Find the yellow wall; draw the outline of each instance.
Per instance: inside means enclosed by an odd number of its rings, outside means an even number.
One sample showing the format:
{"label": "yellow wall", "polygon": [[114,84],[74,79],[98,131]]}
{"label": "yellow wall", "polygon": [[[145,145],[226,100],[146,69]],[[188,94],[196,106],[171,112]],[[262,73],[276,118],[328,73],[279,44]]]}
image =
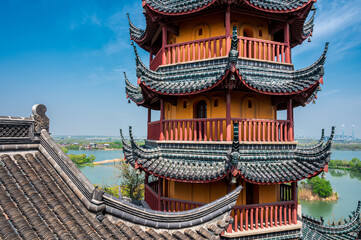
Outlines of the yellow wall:
{"label": "yellow wall", "polygon": [[[168,44],[180,43],[190,41],[212,37],[220,36],[225,35],[226,31],[225,26],[225,12],[222,13],[217,13],[204,16],[195,17],[190,20],[186,20],[175,23],[179,28],[179,34],[180,35],[176,36],[170,33],[168,35]],[[253,34],[253,38],[268,40],[272,40],[272,36],[268,33],[268,24],[267,20],[255,17],[248,16],[236,13],[231,13],[231,35],[232,33],[233,26],[237,26],[238,35],[243,36],[244,29],[248,30],[252,28]],[[199,28],[202,28],[202,35],[199,35]],[[260,29],[262,32],[262,36],[259,36]]]}
{"label": "yellow wall", "polygon": [[[189,201],[208,203],[216,200],[222,197],[227,194],[227,185],[224,179],[216,182],[210,183],[204,183],[200,184],[194,183],[190,183],[176,182],[168,180],[164,180],[164,188],[163,196],[171,198]],[[276,184],[277,185],[258,185],[258,192],[254,192],[254,195],[258,195],[259,203],[270,203],[280,201],[279,194],[280,185]],[[238,184],[244,186],[237,200],[236,205],[246,205],[246,182],[243,180],[238,180]],[[231,190],[235,189],[236,185],[235,184],[231,186]],[[168,186],[168,189],[165,187]]]}
{"label": "yellow wall", "polygon": [[[204,100],[207,104],[207,118],[226,118],[226,109],[225,92],[219,92],[217,93],[208,93],[184,97],[178,97],[177,105],[173,105],[169,102],[165,102],[165,119],[194,119],[194,110],[197,104],[200,100]],[[260,94],[252,94],[237,92],[231,92],[231,118],[247,118],[270,119],[276,119],[276,108],[271,103],[271,97]],[[248,101],[252,101],[252,108],[248,108]],[[213,106],[216,99],[218,100],[218,107]],[[184,102],[186,102],[186,108],[184,108]]]}

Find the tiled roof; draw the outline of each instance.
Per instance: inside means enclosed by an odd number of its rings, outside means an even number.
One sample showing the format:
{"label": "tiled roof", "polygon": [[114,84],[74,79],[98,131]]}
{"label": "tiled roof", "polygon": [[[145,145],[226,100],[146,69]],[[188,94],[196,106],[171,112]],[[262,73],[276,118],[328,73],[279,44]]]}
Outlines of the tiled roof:
{"label": "tiled roof", "polygon": [[[201,10],[211,5],[218,1],[212,0],[169,0],[165,1],[151,0],[146,0],[146,4],[154,11],[167,15],[179,15],[191,13]],[[234,1],[234,3],[242,5],[246,3],[250,6],[266,12],[291,12],[296,10],[302,8],[312,1],[310,0],[243,0],[239,1]]]}
{"label": "tiled roof", "polygon": [[141,29],[137,27],[131,22],[129,14],[127,13],[128,20],[129,24],[129,28],[131,39],[138,40],[142,39],[145,35],[145,30]]}
{"label": "tiled roof", "polygon": [[[160,67],[157,71],[153,71],[147,68],[140,58],[134,46],[136,58],[136,65],[137,77],[140,78],[141,84],[152,91],[156,92],[163,95],[185,95],[197,93],[209,90],[219,84],[229,72],[229,58],[225,58],[171,66]],[[324,65],[328,48],[328,43],[326,43],[324,51],[320,58],[312,65],[303,69],[293,70],[293,66],[266,62],[255,61],[238,58],[236,68],[241,79],[245,86],[252,90],[271,95],[286,94],[295,94],[309,89],[318,86],[320,78],[324,75]]]}
{"label": "tiled roof", "polygon": [[306,38],[312,35],[314,26],[314,22],[316,11],[314,8],[313,13],[311,17],[308,21],[304,23],[303,30],[303,34],[305,38]]}
{"label": "tiled roof", "polygon": [[124,71],[124,74],[126,90],[127,97],[128,97],[134,102],[138,104],[142,104],[144,102],[144,98],[140,87],[135,86],[131,83],[129,81]]}
{"label": "tiled roof", "polygon": [[312,1],[306,0],[243,0],[253,6],[266,11],[285,12],[293,11],[297,9],[301,8],[308,4],[308,3]]}
{"label": "tiled roof", "polygon": [[238,149],[231,151],[232,147],[230,144],[190,144],[186,143],[163,144],[159,143],[158,146],[138,146],[134,141],[130,129],[131,142],[127,143],[123,137],[123,149],[125,157],[130,164],[136,168],[140,168],[158,177],[170,179],[182,182],[208,182],[217,181],[227,175],[232,169],[236,169],[240,177],[247,181],[262,184],[266,184],[296,181],[319,174],[325,167],[329,160],[331,143],[334,132],[334,127],[328,141],[324,141],[312,147],[298,149],[295,144],[276,145],[268,144],[248,144],[240,145]]}
{"label": "tiled roof", "polygon": [[161,0],[162,1],[156,0],[146,0],[146,3],[152,10],[166,14],[184,14],[201,10],[215,2],[217,2],[214,0],[165,0],[167,1]]}
{"label": "tiled roof", "polygon": [[[263,68],[252,66],[243,65],[238,63],[239,74],[242,78],[243,82],[250,88],[257,91],[261,91],[263,93],[275,94],[294,93],[303,91],[310,88],[310,87],[318,85],[320,79],[324,74],[324,65],[328,48],[328,43],[326,43],[324,51],[320,58],[316,62],[310,66],[303,69],[295,70],[287,69],[267,68]],[[240,62],[241,60],[237,60]]]}
{"label": "tiled roof", "polygon": [[137,77],[141,79],[142,84],[151,90],[162,94],[169,95],[190,94],[206,90],[214,86],[221,81],[226,74],[227,70],[227,59],[220,59],[212,61],[206,61],[189,64],[183,64],[172,67],[160,69],[157,71],[150,70],[141,60],[134,45],[136,57],[136,71]]}
{"label": "tiled roof", "polygon": [[358,239],[361,230],[360,209],[360,200],[359,202],[356,211],[352,213],[349,217],[343,224],[339,225],[338,223],[334,223],[330,225],[324,225],[322,219],[320,220],[310,217],[303,215],[302,218],[303,224],[302,231],[302,235],[301,239],[308,240],[328,240],[326,239],[353,240]]}
{"label": "tiled roof", "polygon": [[0,135],[0,226],[0,239],[161,239],[174,239],[180,237],[184,239],[202,239],[207,238],[218,239],[230,221],[229,212],[235,204],[242,187],[213,202],[191,210],[176,213],[170,212],[159,212],[135,205],[126,201],[112,196],[94,187],[89,181],[62,151],[50,136],[46,129],[49,126],[45,118],[45,113],[38,110],[44,105],[39,105],[31,118],[18,118],[0,117],[0,129],[8,129]]}

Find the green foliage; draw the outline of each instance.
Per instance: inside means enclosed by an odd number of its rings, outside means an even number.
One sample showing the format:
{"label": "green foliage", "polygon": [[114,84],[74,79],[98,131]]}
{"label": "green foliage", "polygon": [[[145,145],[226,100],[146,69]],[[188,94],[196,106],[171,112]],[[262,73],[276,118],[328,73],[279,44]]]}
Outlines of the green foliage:
{"label": "green foliage", "polygon": [[353,158],[353,159],[349,161],[345,160],[331,160],[329,163],[329,167],[332,168],[347,168],[352,170],[361,171],[361,163],[360,159],[356,158]]}
{"label": "green foliage", "polygon": [[124,161],[117,167],[120,171],[118,176],[121,180],[122,184],[120,185],[121,189],[121,194],[134,200],[139,200],[137,201],[144,199],[144,174],[140,173],[137,171],[127,163]]}
{"label": "green foliage", "polygon": [[69,154],[68,157],[76,164],[83,164],[90,163],[94,162],[95,158],[96,157],[92,154],[88,157],[87,158],[86,154],[81,154],[77,155],[73,154]]}
{"label": "green foliage", "polygon": [[119,198],[119,190],[118,192],[119,187],[117,186],[102,185],[98,187],[100,188],[100,189],[109,194],[118,198]]}
{"label": "green foliage", "polygon": [[68,145],[66,148],[69,150],[79,150],[79,146],[77,145]]}
{"label": "green foliage", "polygon": [[68,153],[68,149],[67,148],[61,147],[62,151],[66,154]]}
{"label": "green foliage", "polygon": [[312,188],[313,192],[319,196],[323,198],[326,198],[332,195],[333,190],[331,184],[328,180],[321,178],[317,176],[311,179],[308,179],[307,182]]}
{"label": "green foliage", "polygon": [[123,146],[121,142],[117,141],[115,142],[110,142],[109,144],[109,148],[117,149],[121,149]]}

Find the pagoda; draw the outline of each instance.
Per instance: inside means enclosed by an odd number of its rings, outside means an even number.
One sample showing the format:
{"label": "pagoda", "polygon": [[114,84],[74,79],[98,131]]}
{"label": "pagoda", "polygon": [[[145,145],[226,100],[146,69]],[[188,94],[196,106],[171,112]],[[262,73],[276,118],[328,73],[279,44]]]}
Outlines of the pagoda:
{"label": "pagoda", "polygon": [[[133,25],[128,14],[130,34],[135,53],[137,85],[131,83],[125,74],[126,96],[138,105],[148,109],[148,128],[145,146],[135,144],[130,127],[130,142],[123,140],[125,159],[136,169],[145,172],[145,202],[154,210],[173,212],[189,210],[211,202],[229,193],[239,186],[243,188],[231,213],[234,220],[223,234],[223,238],[246,238],[250,236],[261,238],[280,236],[284,239],[298,239],[301,235],[302,223],[301,208],[298,204],[297,182],[327,172],[332,138],[334,134],[334,127],[329,138],[324,137],[323,129],[319,143],[309,147],[299,147],[294,139],[294,126],[293,109],[315,101],[323,83],[324,65],[328,48],[328,42],[318,60],[308,67],[296,70],[292,63],[292,49],[312,36],[315,15],[314,0],[203,0],[197,1],[175,0],[164,1],[142,0],[147,28],[141,29]],[[149,66],[142,61],[133,42],[150,53]],[[160,111],[160,120],[151,122],[152,111]],[[280,111],[285,111],[286,119],[279,119]]]}

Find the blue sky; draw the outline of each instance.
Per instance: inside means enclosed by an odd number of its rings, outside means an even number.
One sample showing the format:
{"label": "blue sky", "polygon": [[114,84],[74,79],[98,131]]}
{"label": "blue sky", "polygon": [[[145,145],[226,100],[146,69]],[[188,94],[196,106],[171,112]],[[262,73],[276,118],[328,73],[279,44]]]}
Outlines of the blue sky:
{"label": "blue sky", "polygon": [[[65,0],[60,1],[50,0],[27,1],[23,0],[2,0],[0,11],[0,25],[1,29],[0,46],[0,115],[21,116],[30,116],[32,104],[42,103],[47,106],[51,132],[56,135],[117,135],[119,128],[126,129],[129,125],[133,126],[136,135],[146,135],[146,110],[132,103],[128,104],[125,97],[123,71],[127,71],[128,79],[136,83],[134,55],[130,42],[126,13],[130,12],[132,21],[138,26],[144,28],[145,22],[140,1],[79,0],[75,1]],[[322,53],[325,42],[330,41],[330,48],[325,67],[324,85],[316,103],[295,109],[295,135],[302,134],[308,136],[318,136],[324,127],[327,134],[333,124],[337,127],[337,132],[341,133],[341,125],[344,124],[346,134],[350,134],[352,124],[356,126],[355,136],[361,137],[361,0],[320,0],[315,5],[317,9],[314,32],[311,43],[306,41],[300,46],[295,47],[292,52],[295,68],[303,68],[313,63]],[[148,62],[147,52],[140,51],[143,61]]]}

